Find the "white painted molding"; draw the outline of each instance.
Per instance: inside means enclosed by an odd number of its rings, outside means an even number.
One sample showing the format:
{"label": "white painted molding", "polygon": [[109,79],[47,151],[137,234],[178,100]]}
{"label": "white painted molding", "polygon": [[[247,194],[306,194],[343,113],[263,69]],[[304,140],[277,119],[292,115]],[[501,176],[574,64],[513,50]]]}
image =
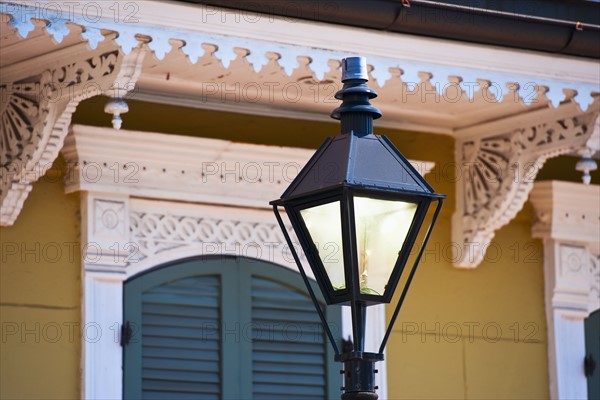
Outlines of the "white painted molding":
{"label": "white painted molding", "polygon": [[598,185],[585,185],[577,183],[556,181],[543,181],[535,183],[530,199],[534,206],[534,224],[532,228],[532,236],[544,239],[549,238],[557,240],[582,243],[586,245],[600,242],[600,232],[599,228],[600,210],[599,204],[600,189]]}
{"label": "white painted molding", "polygon": [[[237,175],[223,181],[219,174],[200,185],[202,175],[201,162],[225,163],[224,171],[236,171],[231,165],[254,162],[291,162],[304,164],[314,150],[240,144],[219,140],[107,129],[74,125],[62,152],[70,168],[65,184],[67,192],[81,191],[82,260],[83,322],[89,332],[82,342],[82,399],[120,399],[122,395],[122,349],[118,341],[123,315],[123,282],[131,277],[167,263],[195,256],[235,255],[263,260],[298,271],[268,204],[269,200],[276,198],[289,183],[276,181],[283,168],[273,163],[265,166],[272,171],[258,170],[275,177],[264,184],[253,179],[259,187],[241,183]],[[369,317],[370,343],[380,342],[385,332],[385,314],[383,308],[374,308]],[[380,394],[385,397],[387,390],[385,361],[378,365]],[[420,162],[421,171],[426,172],[433,168],[433,163]],[[135,181],[132,171],[143,171]],[[342,323],[347,327],[349,323],[345,316]],[[100,337],[94,336],[96,332],[103,332]]]}
{"label": "white painted molding", "polygon": [[[176,39],[183,43],[181,50],[193,64],[204,54],[203,43],[216,46],[216,55],[226,69],[237,56],[233,48],[246,49],[245,58],[258,73],[268,62],[267,52],[278,54],[277,62],[288,76],[299,66],[298,57],[307,57],[311,60],[310,67],[316,79],[321,80],[330,69],[329,62],[357,54],[365,55],[373,67],[371,74],[381,87],[392,77],[390,68],[400,68],[405,82],[421,82],[420,72],[428,73],[428,81],[441,93],[450,76],[458,77],[461,86],[470,99],[475,93],[465,85],[473,85],[477,89],[482,89],[480,80],[494,83],[504,95],[511,93],[507,87],[517,82],[517,90],[535,85],[548,88],[546,95],[556,108],[566,98],[563,89],[576,90],[576,99],[584,111],[592,102],[591,92],[597,91],[600,80],[597,74],[595,61],[580,58],[456,42],[312,22],[198,5],[193,5],[164,1],[136,1],[95,2],[94,18],[90,18],[86,3],[64,2],[65,10],[59,3],[46,1],[35,2],[14,0],[2,3],[1,12],[11,15],[10,23],[23,38],[34,28],[31,18],[53,21],[44,28],[59,44],[69,32],[68,22],[83,27],[81,35],[93,49],[103,40],[102,29],[119,33],[114,40],[125,54],[137,46],[139,38],[149,39],[148,46],[159,61],[173,48],[169,40]],[[519,101],[528,106],[536,96],[526,96]],[[50,2],[58,5],[58,9],[49,6]]]}
{"label": "white painted molding", "polygon": [[551,399],[587,399],[587,381],[583,371],[583,361],[585,354],[584,319],[593,311],[600,308],[600,208],[600,186],[555,181],[536,182],[530,196],[535,214],[532,235],[544,241],[545,304],[548,329],[548,350],[550,381]]}
{"label": "white painted molding", "polygon": [[456,141],[455,158],[460,175],[456,178],[456,208],[452,222],[452,236],[455,243],[462,244],[461,253],[455,255],[457,267],[474,268],[484,259],[486,248],[494,236],[496,230],[508,223],[522,208],[532,188],[537,174],[547,159],[585,147],[593,132],[598,120],[598,112],[596,104],[582,115],[575,105],[561,108],[559,113],[549,109],[532,112],[528,119],[521,121],[522,125],[513,126],[510,121],[488,126],[485,136],[465,138]]}
{"label": "white painted molding", "polygon": [[[223,140],[123,130],[74,125],[62,151],[69,168],[65,183],[67,192],[80,191],[100,191],[169,200],[197,202],[243,207],[270,208],[268,202],[279,197],[315,151],[308,149],[237,143]],[[435,166],[433,162],[411,160],[412,165],[424,176]]]}
{"label": "white painted molding", "polygon": [[[183,204],[174,206],[172,202],[136,199],[131,199],[130,236],[131,253],[128,257],[130,262],[126,272],[128,278],[136,275],[155,265],[181,258],[182,251],[209,256],[240,256],[257,259],[285,266],[297,272],[297,267],[271,210],[262,210],[246,208],[217,206],[200,204]],[[305,260],[298,243],[297,248],[300,252],[301,258]]]}
{"label": "white painted molding", "polygon": [[81,44],[3,68],[1,90],[1,105],[0,133],[2,137],[2,156],[0,193],[1,211],[0,226],[12,225],[18,216],[32,185],[51,167],[61,148],[76,107],[82,100],[105,93],[112,93],[113,87],[121,87],[125,91],[132,90],[136,74],[132,72],[140,67],[144,50],[136,49],[127,56],[122,56],[117,47],[110,43],[106,43],[91,51]]}

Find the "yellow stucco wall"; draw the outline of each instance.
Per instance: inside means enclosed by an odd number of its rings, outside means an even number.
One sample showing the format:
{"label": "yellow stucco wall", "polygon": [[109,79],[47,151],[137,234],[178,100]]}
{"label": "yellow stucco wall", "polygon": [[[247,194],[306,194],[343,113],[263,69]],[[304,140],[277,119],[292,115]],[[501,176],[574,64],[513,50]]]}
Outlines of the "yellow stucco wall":
{"label": "yellow stucco wall", "polygon": [[79,195],[64,195],[63,178],[52,171],[35,183],[15,226],[0,228],[1,255],[0,278],[0,399],[79,399],[80,377],[80,343],[81,337],[80,298]]}
{"label": "yellow stucco wall", "polygon": [[446,398],[459,399],[548,399],[547,343],[544,304],[542,242],[530,238],[529,210],[524,210],[513,222],[498,231],[488,251],[485,261],[474,270],[462,270],[450,266],[452,261],[449,219],[445,215],[437,227],[396,325],[388,349],[389,398],[424,399]]}
{"label": "yellow stucco wall", "polygon": [[[450,178],[453,160],[453,140],[445,136],[397,132],[389,129],[376,129],[391,138],[408,158],[436,161],[437,167],[427,178],[437,191],[449,196],[387,349],[389,385],[389,398],[496,398],[515,399],[548,397],[546,333],[543,299],[542,244],[530,238],[531,212],[528,206],[510,224],[498,231],[485,262],[475,270],[461,270],[451,266],[450,218],[454,209],[454,184]],[[79,252],[79,196],[65,195],[62,179],[49,175],[36,183],[14,227],[1,228],[2,264],[0,269],[2,338],[0,357],[0,398],[78,398],[80,385],[80,261],[71,257],[73,245]],[[339,129],[337,122],[298,121],[165,106],[129,101],[130,112],[124,116],[124,129],[141,130],[218,138],[245,142],[316,148],[325,137],[337,134]],[[110,117],[103,112],[104,97],[82,102],[74,116],[73,123],[110,126]],[[571,168],[557,158],[552,167],[562,171]],[[540,174],[552,177],[553,173],[544,168]],[[56,259],[56,245],[63,253]],[[575,180],[579,177],[574,170],[570,177]],[[61,336],[56,340],[57,327]]]}

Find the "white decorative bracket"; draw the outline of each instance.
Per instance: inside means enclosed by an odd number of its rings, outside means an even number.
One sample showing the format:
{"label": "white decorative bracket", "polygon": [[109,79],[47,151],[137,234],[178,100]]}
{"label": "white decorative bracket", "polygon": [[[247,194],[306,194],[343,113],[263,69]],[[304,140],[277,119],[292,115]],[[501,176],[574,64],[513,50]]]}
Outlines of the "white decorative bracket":
{"label": "white decorative bracket", "polygon": [[587,399],[587,382],[584,374],[583,361],[586,353],[584,331],[584,319],[593,311],[600,308],[600,208],[600,187],[596,185],[586,185],[568,182],[547,181],[536,183],[530,197],[534,207],[534,223],[531,235],[544,241],[545,302],[548,330],[548,352],[550,379],[550,393],[552,399]]}
{"label": "white decorative bracket", "polygon": [[2,145],[0,197],[1,209],[0,226],[13,225],[33,184],[51,167],[61,148],[76,107],[82,100],[102,94],[112,95],[116,93],[120,96],[133,88],[135,81],[139,75],[144,52],[143,48],[137,48],[125,57],[112,42],[104,41],[94,50],[90,50],[84,43],[3,68],[1,90],[0,127]]}
{"label": "white decorative bracket", "polygon": [[452,233],[453,241],[459,244],[460,254],[454,254],[455,265],[461,267],[474,268],[483,260],[486,248],[497,230],[509,222],[522,208],[532,188],[537,174],[547,159],[559,155],[576,151],[586,146],[597,124],[599,102],[597,100],[584,114],[574,103],[566,104],[555,110],[545,109],[535,112],[521,120],[496,122],[478,128],[491,133],[483,137],[464,137],[456,141],[455,156],[458,174],[456,178],[456,209],[452,223]]}

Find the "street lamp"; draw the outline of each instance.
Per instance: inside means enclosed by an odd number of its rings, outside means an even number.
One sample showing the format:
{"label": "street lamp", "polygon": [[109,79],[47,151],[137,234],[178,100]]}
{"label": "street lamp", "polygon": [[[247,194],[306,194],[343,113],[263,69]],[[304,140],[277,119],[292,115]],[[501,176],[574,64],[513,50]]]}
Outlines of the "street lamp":
{"label": "street lamp", "polygon": [[[341,135],[326,139],[280,198],[271,202],[277,219],[335,352],[336,360],[344,363],[345,384],[342,399],[378,399],[374,382],[375,362],[383,360],[383,351],[445,197],[436,193],[401,153],[386,137],[373,134],[373,120],[382,115],[369,101],[378,95],[367,86],[368,77],[365,57],[353,57],[342,60],[342,88],[335,96],[344,103],[332,112],[332,118],[341,120]],[[353,338],[353,350],[340,353],[309,282],[306,273],[279,213],[279,206],[284,208],[327,304],[347,305],[351,307]],[[414,262],[406,279],[395,310],[377,354],[364,352],[366,312],[368,306],[391,302],[408,260],[412,257]],[[434,212],[431,206],[433,202],[437,203]],[[341,257],[336,252],[339,248]]]}

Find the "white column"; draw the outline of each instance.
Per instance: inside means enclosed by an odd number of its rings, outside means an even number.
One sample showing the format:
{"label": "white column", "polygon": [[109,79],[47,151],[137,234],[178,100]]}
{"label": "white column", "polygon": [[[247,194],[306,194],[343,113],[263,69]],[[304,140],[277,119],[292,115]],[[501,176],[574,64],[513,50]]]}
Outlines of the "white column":
{"label": "white column", "polygon": [[91,192],[81,192],[82,229],[82,303],[82,399],[122,399],[122,349],[120,343],[120,333],[123,316],[123,282],[126,278],[125,269],[130,251],[128,244],[129,234],[129,200],[127,196],[113,194],[109,195]]}
{"label": "white column", "polygon": [[547,318],[550,383],[551,399],[587,399],[587,381],[583,371],[583,361],[585,354],[584,320],[588,315],[588,293],[590,288],[587,262],[588,254],[586,248],[546,238],[544,242],[545,250],[545,276],[546,312]]}
{"label": "white column", "polygon": [[596,186],[554,181],[536,183],[530,198],[535,210],[535,220],[532,230],[533,236],[544,240],[545,301],[547,322],[550,393],[552,399],[587,399],[587,382],[583,368],[585,352],[584,320],[590,312],[600,307],[600,300],[592,293],[598,293],[597,263],[593,262],[597,255],[597,245],[600,241],[600,224],[599,220],[600,188]]}
{"label": "white column", "polygon": [[570,318],[555,312],[553,324],[553,328],[556,335],[555,348],[556,358],[561,361],[556,365],[557,372],[555,394],[555,398],[562,399],[587,399],[587,381],[583,371],[583,360],[585,356],[584,327],[583,318]]}
{"label": "white column", "polygon": [[83,367],[82,398],[87,399],[122,399],[122,349],[120,343],[120,329],[122,321],[122,292],[123,282],[119,279],[111,280],[108,274],[101,274],[87,273],[84,282],[86,299],[83,311],[84,321],[82,353]]}

